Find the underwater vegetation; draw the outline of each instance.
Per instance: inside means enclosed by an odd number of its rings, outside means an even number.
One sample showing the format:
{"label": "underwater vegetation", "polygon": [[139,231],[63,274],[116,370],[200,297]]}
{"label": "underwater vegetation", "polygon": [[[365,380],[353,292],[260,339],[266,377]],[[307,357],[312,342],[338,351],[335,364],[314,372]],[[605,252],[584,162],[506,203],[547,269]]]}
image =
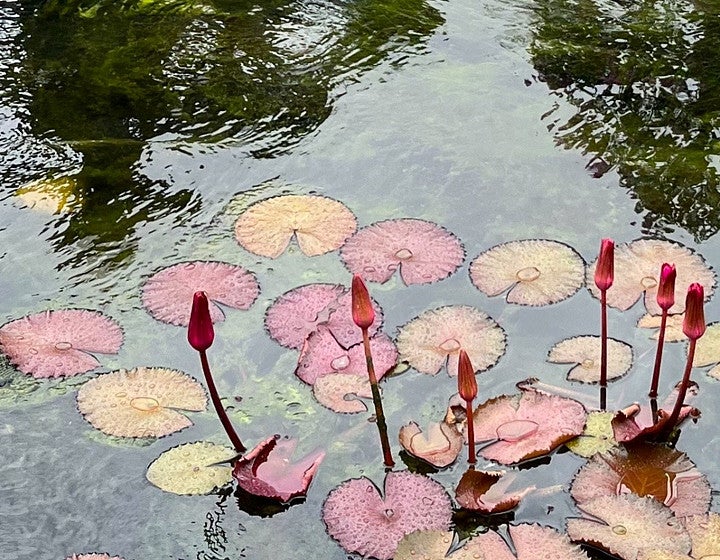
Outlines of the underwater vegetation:
{"label": "underwater vegetation", "polygon": [[[560,341],[548,352],[548,362],[573,365],[567,379],[599,389],[599,394],[570,397],[566,388],[530,378],[509,395],[479,390],[477,375],[488,376],[513,342],[506,329],[484,312],[470,305],[449,304],[424,311],[398,328],[395,337],[383,332],[383,312],[370,293],[397,273],[399,290],[439,282],[458,271],[467,254],[459,239],[442,227],[423,220],[394,219],[358,228],[352,212],[341,202],[318,195],[289,195],[265,199],[247,208],[234,225],[239,250],[257,251],[257,239],[273,239],[272,260],[292,245],[299,260],[334,251],[349,270],[347,285],[318,283],[293,286],[266,308],[266,335],[297,356],[294,374],[322,406],[365,422],[369,408],[381,443],[372,461],[383,463],[382,481],[363,474],[366,465],[346,465],[357,474],[339,482],[323,500],[322,518],[329,536],[348,553],[381,560],[420,558],[528,559],[546,557],[571,560],[596,557],[597,551],[621,560],[706,558],[720,553],[720,515],[710,512],[712,488],[707,478],[681,449],[683,421],[704,421],[690,402],[699,390],[691,378],[694,368],[720,363],[717,326],[706,324],[704,307],[715,291],[716,276],[700,255],[679,244],[657,239],[640,239],[622,244],[603,238],[597,258],[588,264],[572,247],[558,241],[538,239],[510,241],[482,251],[469,263],[469,280],[490,297],[504,297],[508,306],[543,307],[571,299],[583,288],[600,302],[600,336],[586,333]],[[240,313],[254,305],[261,288],[251,271],[227,262],[189,261],[167,265],[137,285],[146,311],[156,320],[187,330],[187,340],[200,356],[200,368],[192,374],[166,368],[140,367],[105,372],[96,356],[118,351],[124,337],[119,322],[94,310],[56,309],[9,321],[0,328],[0,349],[20,375],[51,383],[54,378],[88,375],[78,385],[76,401],[79,412],[92,427],[112,437],[153,441],[193,427],[192,414],[205,411],[210,400],[231,446],[204,441],[180,444],[162,453],[148,466],[146,479],[161,491],[183,495],[234,492],[240,508],[262,505],[263,517],[302,507],[328,454],[322,447],[296,459],[299,434],[270,433],[246,446],[243,430],[235,427],[213,377],[211,362],[216,327],[228,313]],[[625,311],[642,298],[649,316],[659,320],[658,346],[647,395],[633,395],[635,402],[619,402],[613,395],[613,381],[629,373],[635,360],[630,343],[609,338],[612,328],[605,315],[608,306]],[[578,514],[567,519],[564,529],[515,520],[511,514],[526,497],[541,490],[531,483],[534,469],[560,450],[573,452],[584,462],[567,486]],[[396,437],[388,432],[381,389],[412,369],[419,375],[456,377],[457,392],[426,395],[443,403],[444,415],[426,427],[412,420]],[[686,365],[674,391],[658,404],[657,391],[663,348],[668,340],[687,341]],[[432,473],[465,463],[452,488],[436,480]],[[106,553],[69,556],[74,559],[108,559]],[[681,326],[666,337],[669,316]],[[194,377],[202,369],[204,384]],[[312,217],[322,215],[322,228]]]}

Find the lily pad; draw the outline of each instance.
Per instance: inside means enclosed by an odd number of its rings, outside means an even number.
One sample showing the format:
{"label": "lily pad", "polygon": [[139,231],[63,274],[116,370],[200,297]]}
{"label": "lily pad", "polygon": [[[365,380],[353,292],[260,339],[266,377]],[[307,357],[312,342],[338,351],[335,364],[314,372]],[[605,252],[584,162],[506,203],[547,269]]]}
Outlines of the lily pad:
{"label": "lily pad", "polygon": [[103,433],[114,436],[140,438],[166,436],[192,425],[190,419],[178,410],[202,411],[206,408],[207,400],[203,387],[193,378],[179,371],[163,368],[140,367],[129,370],[119,370],[96,377],[81,387],[77,396],[78,409],[88,422]]}
{"label": "lily pad", "polygon": [[338,249],[357,228],[356,218],[345,205],[328,197],[311,195],[285,195],[267,199],[254,204],[239,217],[235,225],[235,236],[239,244],[251,253],[271,258],[277,258],[285,251],[294,236],[301,251],[308,256],[316,256]]}
{"label": "lily pad", "polygon": [[100,362],[91,354],[117,354],[123,341],[123,334],[119,325],[113,320],[99,312],[81,309],[53,310],[27,316],[7,323],[0,328],[0,349],[20,371],[36,378],[50,378],[75,375],[99,368]]}
{"label": "lily pad", "polygon": [[210,301],[210,313],[213,322],[224,321],[224,312],[217,304],[222,304],[235,309],[249,309],[259,295],[259,287],[253,274],[242,267],[221,262],[195,261],[176,264],[157,272],[142,287],[142,304],[154,318],[165,323],[181,326],[188,326],[194,293],[204,291]]}
{"label": "lily pad", "polygon": [[707,372],[710,376],[720,380],[720,323],[715,322],[708,325],[703,336],[697,340],[693,362],[693,367],[705,367],[711,365],[715,366]]}
{"label": "lily pad", "polygon": [[313,394],[320,404],[338,413],[355,413],[364,412],[369,409],[360,398],[372,398],[372,393],[367,374],[330,373],[317,378],[313,386]]}
{"label": "lily pad", "polygon": [[[662,310],[656,302],[657,291],[662,263],[674,263],[677,273],[675,284],[675,303],[669,310],[670,314],[683,313],[685,305],[685,296],[690,283],[697,282],[703,286],[706,300],[712,296],[715,284],[715,276],[700,255],[679,244],[663,240],[642,239],[616,246],[614,254],[614,283],[607,291],[607,304],[621,310],[626,310],[633,306],[644,293],[645,310],[654,315],[662,315]],[[587,267],[586,284],[594,297],[599,298],[600,293],[593,281],[597,259]]]}
{"label": "lily pad", "polygon": [[522,305],[535,306],[549,305],[566,299],[576,293],[584,283],[585,263],[581,256],[571,247],[556,241],[540,239],[529,239],[500,244],[479,255],[470,265],[470,278],[474,286],[489,296],[496,296],[507,291],[506,302]]}
{"label": "lily pad", "polygon": [[455,377],[458,373],[457,367],[460,348],[465,350],[477,371],[484,371],[495,365],[505,351],[506,341],[505,332],[494,320],[480,310],[469,306],[455,305],[426,311],[400,328],[396,341],[401,360],[406,361],[419,372],[435,376],[445,364],[450,376]]}
{"label": "lily pad", "polygon": [[456,500],[461,507],[486,514],[494,514],[507,512],[517,507],[521,499],[534,488],[527,488],[512,493],[507,491],[508,487],[512,484],[516,477],[515,473],[507,473],[503,471],[483,471],[472,468],[464,473],[460,480],[456,489]]}
{"label": "lily pad", "polygon": [[401,427],[399,435],[400,444],[410,454],[438,468],[444,468],[455,462],[463,447],[463,435],[453,427],[444,422],[431,423],[424,432],[416,422],[411,422]]}
{"label": "lily pad", "polygon": [[341,250],[341,256],[347,268],[354,274],[360,274],[366,281],[386,283],[399,268],[401,278],[406,285],[431,283],[445,278],[454,273],[464,260],[465,252],[459,240],[451,233],[434,223],[417,219],[398,219],[379,222],[360,230],[347,241]]}
{"label": "lily pad", "polygon": [[[688,340],[683,331],[684,313],[679,314],[669,315],[666,320],[665,342],[678,342]],[[640,328],[653,329],[657,329],[650,338],[657,340],[659,336],[659,329],[661,325],[661,315],[652,315],[646,312],[638,321],[637,326]]]}
{"label": "lily pad", "polygon": [[576,438],[566,443],[567,448],[577,455],[588,458],[598,453],[606,452],[619,445],[614,438],[611,420],[612,421],[614,414],[610,412],[595,411],[588,414],[585,428],[582,434]]}
{"label": "lily pad", "polygon": [[[564,364],[571,363],[578,365],[570,369],[567,376],[568,380],[589,383],[598,383],[600,379],[601,338],[597,336],[576,336],[559,342],[549,351],[548,362]],[[633,358],[632,347],[624,342],[613,339],[608,339],[607,352],[607,379],[611,380],[620,378],[629,371],[632,366]]]}
{"label": "lily pad", "polygon": [[164,491],[181,495],[195,495],[210,494],[215,490],[226,485],[232,481],[232,466],[216,464],[234,457],[236,453],[232,448],[207,442],[196,442],[179,445],[164,452],[149,465],[146,475],[148,481]]}

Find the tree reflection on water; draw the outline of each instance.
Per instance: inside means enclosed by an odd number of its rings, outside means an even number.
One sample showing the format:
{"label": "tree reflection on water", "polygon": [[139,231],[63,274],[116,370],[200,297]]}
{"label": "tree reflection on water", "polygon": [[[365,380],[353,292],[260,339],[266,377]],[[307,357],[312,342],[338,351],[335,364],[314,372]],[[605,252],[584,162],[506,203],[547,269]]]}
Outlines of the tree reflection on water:
{"label": "tree reflection on water", "polygon": [[[341,87],[387,58],[398,61],[409,52],[419,52],[430,33],[444,21],[439,12],[422,0],[383,0],[329,1],[273,0],[266,2],[212,0],[112,0],[35,1],[23,4],[15,39],[22,53],[19,71],[0,76],[18,98],[25,99],[31,135],[70,147],[78,157],[51,170],[51,174],[74,174],[76,203],[64,216],[52,239],[55,249],[73,247],[65,266],[100,258],[119,264],[135,252],[135,227],[138,223],[182,213],[186,218],[199,210],[198,195],[141,176],[137,162],[150,139],[181,143],[228,144],[241,147],[250,157],[271,158],[287,152],[328,117]],[[23,160],[17,157],[16,176],[27,175],[17,171]]]}
{"label": "tree reflection on water", "polygon": [[566,122],[556,117],[550,125],[559,143],[569,148],[578,148],[592,156],[588,164],[588,170],[597,177],[614,168],[619,173],[621,184],[633,192],[637,213],[643,213],[643,229],[646,234],[665,236],[680,226],[700,241],[709,238],[720,229],[720,194],[717,189],[720,168],[720,6],[711,0],[666,0],[633,2],[605,0],[537,0],[537,27],[531,49],[534,65],[547,85],[577,108],[577,112]]}

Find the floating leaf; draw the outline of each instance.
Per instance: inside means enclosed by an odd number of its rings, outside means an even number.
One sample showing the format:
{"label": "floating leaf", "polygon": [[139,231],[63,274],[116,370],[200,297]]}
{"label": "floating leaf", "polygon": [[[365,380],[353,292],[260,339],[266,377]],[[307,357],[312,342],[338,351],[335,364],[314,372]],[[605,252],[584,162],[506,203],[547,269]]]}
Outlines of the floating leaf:
{"label": "floating leaf", "polygon": [[401,278],[406,285],[429,283],[443,279],[455,272],[465,258],[463,246],[455,236],[443,228],[431,222],[415,219],[397,219],[379,222],[360,230],[347,241],[341,250],[341,257],[349,270],[354,274],[358,274],[368,281],[384,283],[399,269]]}
{"label": "floating leaf", "polygon": [[62,176],[36,180],[19,187],[14,194],[25,206],[34,210],[49,214],[69,214],[82,206],[83,200],[82,195],[78,191],[78,182],[73,176]]}
{"label": "floating leaf", "polygon": [[400,444],[410,454],[438,468],[444,468],[455,462],[463,447],[463,435],[453,427],[444,422],[431,423],[424,433],[416,422],[412,422],[401,427],[399,435]]}
{"label": "floating leaf", "polygon": [[691,550],[691,555],[677,554],[663,550],[654,549],[641,551],[638,556],[638,560],[717,560],[720,556],[720,514],[714,513],[703,515],[693,516],[684,519],[685,528],[689,533],[692,545]]}
{"label": "floating leaf", "polygon": [[[706,300],[710,298],[714,290],[715,282],[714,274],[699,255],[679,244],[661,240],[642,239],[615,247],[614,258],[615,281],[607,291],[607,305],[626,311],[645,293],[644,301],[647,311],[654,315],[662,315],[662,310],[656,302],[657,290],[662,263],[672,263],[676,266],[677,274],[675,285],[675,304],[669,310],[670,314],[683,313],[685,305],[685,296],[690,283],[697,282],[703,286]],[[594,296],[599,299],[599,291],[593,281],[597,260],[587,266],[586,283]]]}
{"label": "floating leaf", "polygon": [[[578,364],[569,371],[567,376],[568,380],[589,383],[598,383],[600,379],[601,338],[597,336],[576,336],[559,342],[549,351],[548,362],[562,364],[571,363]],[[628,372],[632,366],[633,358],[632,347],[624,342],[613,339],[608,339],[607,352],[607,379],[610,380],[619,378]]]}
{"label": "floating leaf", "polygon": [[384,499],[376,486],[365,477],[346,481],[331,491],[323,506],[323,518],[329,534],[349,553],[356,553],[381,560],[388,560],[394,556],[398,544],[404,535],[421,530],[448,530],[451,519],[451,504],[449,498],[440,484],[424,476],[406,471],[387,472],[384,487]]}
{"label": "floating leaf", "polygon": [[71,556],[66,558],[66,560],[125,560],[118,556],[109,556],[109,554],[89,553],[91,554],[74,554]]}
{"label": "floating leaf", "polygon": [[117,323],[99,312],[79,309],[66,310],[47,311],[27,316],[7,323],[0,328],[0,349],[19,370],[36,378],[48,378],[74,375],[92,370],[101,365],[91,353],[114,354],[118,352],[123,340],[123,333]]}
{"label": "floating leaf", "polygon": [[715,322],[708,325],[704,334],[701,338],[697,340],[693,362],[693,367],[703,367],[711,365],[716,366],[709,370],[708,374],[716,379],[720,379],[720,353],[720,323]]}
{"label": "floating leaf", "polygon": [[[351,296],[349,290],[340,285],[319,283],[298,287],[282,295],[268,308],[265,319],[265,325],[272,339],[288,348],[301,349],[308,336],[322,325],[331,331],[336,340],[345,348],[362,342],[362,330],[353,323],[351,308]],[[382,310],[374,301],[375,320],[369,329],[369,335],[373,336],[382,325]]]}
{"label": "floating leaf", "polygon": [[401,360],[406,361],[419,372],[434,375],[447,363],[447,371],[450,376],[457,376],[457,357],[461,348],[465,350],[477,371],[483,371],[493,366],[505,352],[506,339],[504,331],[495,321],[480,310],[467,306],[458,305],[442,307],[426,311],[400,328],[396,341]]}
{"label": "floating leaf", "polygon": [[479,534],[466,541],[460,546],[456,547],[446,556],[447,551],[453,544],[452,532],[430,531],[419,531],[406,536],[399,544],[395,560],[415,560],[419,558],[458,560],[538,560],[542,558],[556,560],[588,560],[588,556],[576,545],[571,544],[566,536],[551,528],[533,524],[521,524],[508,527],[515,553],[513,553],[507,543],[494,530]]}
{"label": "floating leaf", "polygon": [[260,443],[244,457],[236,462],[232,474],[242,489],[251,494],[283,502],[288,502],[294,498],[304,496],[325,454],[322,450],[306,456],[297,462],[291,463],[290,459],[297,445],[297,440],[273,436]]}
{"label": "floating leaf", "polygon": [[235,236],[239,244],[248,251],[261,256],[276,258],[283,254],[294,235],[301,251],[308,256],[320,255],[337,249],[356,231],[357,223],[351,211],[341,203],[328,197],[309,195],[285,195],[267,199],[254,204],[240,216],[235,225]]}
{"label": "floating leaf", "polygon": [[463,508],[488,514],[503,513],[515,508],[521,500],[533,488],[529,488],[513,493],[508,493],[507,489],[516,478],[516,474],[508,474],[503,471],[481,471],[471,468],[463,474],[456,489],[456,501]]}
{"label": "floating leaf", "polygon": [[372,393],[367,374],[330,373],[316,379],[313,385],[313,394],[320,404],[338,413],[357,413],[367,411],[367,407],[359,398],[372,398]]}
{"label": "floating leaf", "polygon": [[596,454],[608,451],[618,445],[613,435],[613,431],[611,422],[614,415],[612,412],[607,412],[595,411],[588,414],[584,431],[580,436],[566,443],[566,446],[575,454],[588,458]]}
{"label": "floating leaf", "polygon": [[179,371],[162,368],[141,367],[130,370],[119,370],[93,378],[81,387],[77,396],[78,409],[88,422],[103,433],[114,436],[139,438],[148,437],[162,437],[190,426],[192,422],[178,410],[195,411],[205,411],[207,399],[203,388],[195,379]]}
{"label": "floating leaf", "polygon": [[600,521],[585,519],[569,519],[567,525],[567,532],[572,541],[585,543],[600,548],[625,560],[636,560],[640,551],[655,548],[681,554],[689,552],[691,543],[689,535],[680,522],[674,518],[670,510],[651,498],[632,495],[604,496],[585,503],[581,506],[584,511]]}
{"label": "floating leaf", "polygon": [[489,400],[477,407],[473,414],[476,442],[494,442],[480,450],[480,454],[487,459],[496,461],[503,464],[511,464],[545,455],[564,443],[581,434],[585,423],[586,414],[583,405],[574,400],[544,394],[531,390],[524,390],[518,395],[505,395]]}
{"label": "floating leaf", "polygon": [[[298,364],[295,372],[298,377],[306,383],[313,385],[318,378],[330,373],[359,374],[367,375],[367,367],[363,344],[358,344],[346,349],[341,346],[328,330],[320,329],[309,336],[298,360]],[[381,379],[397,362],[398,353],[391,339],[382,333],[370,339],[371,346],[377,379]]]}
{"label": "floating leaf", "polygon": [[578,472],[571,486],[571,494],[580,507],[589,502],[603,496],[633,494],[640,496],[648,496],[667,506],[679,517],[702,514],[707,513],[710,503],[710,486],[706,478],[683,453],[660,444],[638,443],[615,449],[605,453],[593,456]]}
{"label": "floating leaf", "polygon": [[[684,313],[669,315],[666,320],[665,342],[677,342],[687,340],[687,338],[684,334],[682,329],[684,318]],[[637,325],[639,328],[656,329],[658,330],[650,337],[657,341],[659,333],[659,329],[661,325],[661,315],[652,315],[646,312],[638,321]]]}
{"label": "floating leaf", "polygon": [[224,321],[224,313],[217,303],[237,309],[248,309],[259,295],[259,287],[253,275],[242,267],[221,262],[194,261],[176,264],[157,272],[142,287],[142,301],[144,306],[153,317],[162,322],[180,326],[188,326],[194,293],[200,291],[205,291],[210,302],[210,311],[213,322]]}
{"label": "floating leaf", "polygon": [[496,246],[478,256],[470,265],[470,277],[474,286],[489,296],[496,296],[508,290],[506,298],[508,302],[521,305],[538,306],[549,305],[564,300],[576,293],[584,283],[585,263],[581,256],[569,246],[556,241],[537,239],[531,239],[504,243]]}
{"label": "floating leaf", "polygon": [[164,452],[149,465],[146,475],[148,481],[164,491],[181,495],[197,495],[208,494],[226,485],[232,481],[232,466],[216,464],[231,459],[236,455],[234,449],[209,442],[195,442],[179,445]]}

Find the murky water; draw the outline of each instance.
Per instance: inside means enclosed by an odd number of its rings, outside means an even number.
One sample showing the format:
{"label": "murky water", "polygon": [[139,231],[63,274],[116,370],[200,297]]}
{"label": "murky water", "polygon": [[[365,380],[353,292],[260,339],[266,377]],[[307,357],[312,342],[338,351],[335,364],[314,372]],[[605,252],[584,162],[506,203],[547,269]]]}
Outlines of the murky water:
{"label": "murky water", "polygon": [[[213,413],[192,414],[193,427],[152,443],[112,441],[91,428],[75,409],[75,389],[89,377],[38,383],[17,376],[7,366],[0,374],[0,442],[5,455],[0,471],[0,559],[55,559],[86,551],[108,552],[130,559],[347,558],[326,534],[319,510],[330,489],[346,479],[365,475],[380,483],[383,473],[375,427],[364,414],[340,416],[318,405],[306,387],[293,376],[296,354],[271,342],[263,328],[264,311],[283,292],[309,282],[349,283],[349,275],[335,253],[309,259],[295,249],[273,261],[242,251],[232,236],[233,219],[250,203],[280,193],[319,193],[345,202],[362,226],[388,218],[417,217],[441,224],[462,239],[469,260],[499,242],[534,237],[561,240],[592,261],[603,236],[626,242],[651,233],[697,249],[715,269],[720,265],[716,218],[718,99],[713,57],[703,55],[717,30],[711,7],[667,2],[662,10],[623,9],[611,2],[550,2],[320,1],[183,3],[163,1],[124,11],[110,2],[71,2],[0,2],[0,17],[0,323],[42,310],[72,307],[98,309],[120,321],[126,338],[119,355],[102,358],[103,370],[144,365],[176,368],[200,377],[199,363],[181,328],[155,322],[140,306],[140,285],[155,271],[181,260],[210,259],[238,263],[255,273],[263,291],[250,311],[229,311],[210,354],[222,396],[243,396],[230,415],[247,441],[255,443],[276,432],[300,438],[300,454],[323,444],[328,453],[304,503],[267,519],[231,496],[181,497],[164,493],[145,481],[146,468],[161,452],[180,443],[205,439],[226,443]],[[564,385],[565,367],[546,363],[548,348],[566,336],[598,333],[598,305],[585,290],[562,304],[540,309],[511,307],[472,288],[465,267],[448,279],[428,286],[405,287],[398,279],[369,289],[384,309],[387,334],[428,308],[454,303],[475,305],[494,317],[508,333],[508,351],[496,367],[478,376],[481,397],[513,392],[516,381],[532,376]],[[428,378],[411,370],[384,383],[384,400],[393,446],[400,426],[412,420],[424,423],[442,416],[456,382],[443,374]],[[578,513],[565,489],[583,460],[565,452],[546,463],[520,472],[521,480],[545,489],[522,502],[513,519],[563,528],[565,519]],[[655,343],[634,326],[643,311],[636,307],[625,313],[610,312],[611,335],[635,346],[635,368],[608,390],[613,407],[645,398]],[[718,438],[707,434],[716,421],[717,383],[698,369],[700,423],[684,427],[680,446],[719,489]],[[614,46],[645,33],[639,24],[621,30],[631,15],[658,28],[661,13],[673,37],[647,37],[630,52]],[[55,177],[51,208],[31,196],[39,190],[29,182]],[[666,370],[683,371],[684,350],[675,344],[665,355]],[[464,465],[432,475],[452,493]],[[649,42],[663,46],[642,66],[630,56]],[[671,65],[695,48],[682,70],[653,67],[653,60]],[[709,323],[720,317],[715,300],[705,308]],[[650,70],[643,75],[626,75],[632,65]],[[565,51],[597,56],[564,58]]]}

